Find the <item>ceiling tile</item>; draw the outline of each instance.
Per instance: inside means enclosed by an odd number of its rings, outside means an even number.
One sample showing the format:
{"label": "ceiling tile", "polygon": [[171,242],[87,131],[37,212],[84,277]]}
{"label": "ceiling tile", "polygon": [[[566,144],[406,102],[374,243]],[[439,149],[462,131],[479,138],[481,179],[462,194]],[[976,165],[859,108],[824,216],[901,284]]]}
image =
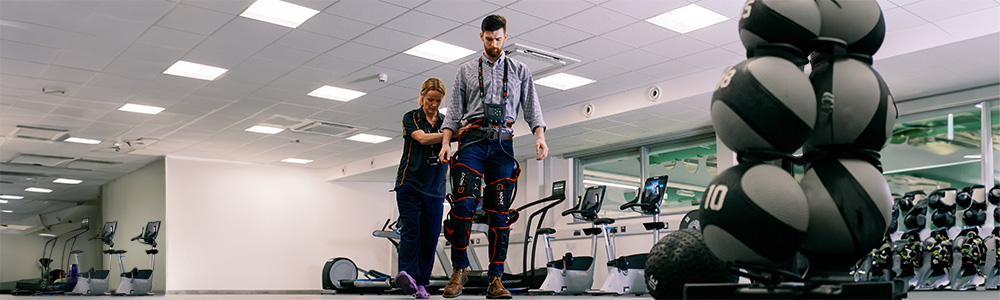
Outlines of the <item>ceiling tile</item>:
{"label": "ceiling tile", "polygon": [[553,23],[539,28],[518,36],[510,35],[509,40],[514,43],[523,43],[532,45],[545,46],[543,48],[558,49],[581,40],[587,39],[592,36],[591,34],[562,25]]}
{"label": "ceiling tile", "polygon": [[[308,67],[300,67],[286,74],[282,79],[295,80],[311,83],[312,87],[307,92],[311,91],[318,87],[329,83],[345,76],[350,72],[354,73],[357,69],[346,70],[342,71],[338,69],[326,68],[328,69],[320,69]],[[361,64],[345,60],[344,62],[348,62],[351,64]],[[355,67],[360,68],[365,65],[356,65]],[[342,67],[338,65],[337,67]]]}
{"label": "ceiling tile", "polygon": [[320,34],[345,40],[350,40],[377,27],[374,25],[321,12],[298,27],[297,29]]}
{"label": "ceiling tile", "polygon": [[575,58],[579,59],[583,62],[599,60],[606,57],[626,51],[630,50],[635,48],[611,40],[600,37],[593,37],[588,39],[587,39],[559,49],[561,51],[577,55]]}
{"label": "ceiling tile", "polygon": [[252,57],[231,68],[227,73],[223,75],[221,79],[240,81],[245,83],[260,84],[266,84],[292,71],[296,67],[285,63],[279,62],[267,59]]}
{"label": "ceiling tile", "polygon": [[603,7],[597,6],[583,11],[568,17],[560,21],[560,23],[582,31],[597,35],[640,21],[639,19],[621,14],[612,10]]}
{"label": "ceiling tile", "polygon": [[103,71],[107,73],[128,77],[139,80],[149,81],[155,78],[170,66],[169,65],[155,64],[148,63],[144,61],[125,58],[118,58],[110,63]]}
{"label": "ceiling tile", "polygon": [[487,15],[500,8],[495,4],[483,1],[429,1],[415,8],[416,10],[433,15],[463,23],[467,23],[481,21]]}
{"label": "ceiling tile", "polygon": [[662,61],[663,57],[641,49],[633,49],[604,59],[605,62],[612,64],[631,70],[637,70],[647,66],[654,61]]}
{"label": "ceiling tile", "polygon": [[249,95],[239,101],[254,101],[254,103],[258,103],[261,101],[267,101],[273,103],[282,102],[293,97],[296,97],[309,92],[307,91],[298,91],[282,89],[274,87],[264,86],[254,91]]}
{"label": "ceiling tile", "polygon": [[235,17],[234,15],[227,14],[183,4],[176,7],[156,24],[165,27],[202,35],[209,35],[218,30]]}
{"label": "ceiling tile", "polygon": [[629,89],[647,85],[650,81],[650,75],[648,75],[636,72],[629,72],[618,75],[602,80],[602,82],[613,85]]}
{"label": "ceiling tile", "polygon": [[312,114],[316,113],[316,109],[328,109],[333,107],[339,104],[339,102],[334,101],[327,99],[309,96],[305,94],[297,96],[288,99],[283,102],[284,103],[302,106],[313,107],[314,109],[310,114],[304,115],[299,117],[307,117]]}
{"label": "ceiling tile", "polygon": [[[235,54],[237,53],[226,53],[217,49],[213,49],[213,51],[209,51],[206,49],[197,49],[189,52],[183,57],[180,59],[185,61],[227,69],[231,69],[245,61],[250,60],[250,55],[246,52]],[[161,72],[171,66],[172,64],[163,65]],[[230,73],[228,72],[222,76],[228,75]]]}
{"label": "ceiling tile", "polygon": [[226,1],[208,0],[184,0],[183,4],[207,9],[232,15],[238,15],[242,13],[251,5],[256,1],[254,0],[230,0]]}
{"label": "ceiling tile", "polygon": [[54,60],[57,55],[59,50],[52,48],[33,45],[10,41],[5,41],[4,43],[0,43],[0,57],[42,63],[49,63]]}
{"label": "ceiling tile", "polygon": [[92,14],[93,7],[87,8],[82,6],[92,6],[98,3],[95,1],[0,1],[0,19],[7,20],[14,20],[36,24],[42,24],[48,27],[67,30],[75,30],[81,26],[87,21],[87,17]]}
{"label": "ceiling tile", "polygon": [[197,34],[161,26],[152,26],[135,41],[137,43],[188,50],[194,47],[203,41],[206,37],[205,35]]}
{"label": "ceiling tile", "polygon": [[[116,87],[104,87],[91,84],[83,86],[76,90],[70,90],[69,93],[75,97],[77,97],[93,101],[97,101],[113,103],[123,103],[134,93],[134,89],[124,89]],[[135,87],[136,90],[139,87]]]}
{"label": "ceiling tile", "polygon": [[[4,74],[13,75],[24,77],[39,78],[44,72],[47,67],[46,64],[32,62],[13,59],[2,58],[0,61],[1,68],[0,69],[0,73]],[[14,80],[7,79],[0,82],[4,86],[6,86]]]}
{"label": "ceiling tile", "polygon": [[882,10],[885,11],[889,9],[894,8],[897,6],[896,4],[889,0],[877,0],[877,2]]}
{"label": "ceiling tile", "polygon": [[[656,16],[669,11],[690,4],[683,1],[640,0],[632,0],[628,1],[609,1],[601,4],[600,6],[608,8],[638,19],[643,20]],[[733,3],[738,1],[729,1]]]}
{"label": "ceiling tile", "polygon": [[555,21],[577,13],[594,6],[594,4],[583,1],[521,1],[507,6],[509,8],[527,14],[546,20]]}
{"label": "ceiling tile", "polygon": [[698,71],[711,68],[724,66],[727,67],[734,65],[746,59],[744,55],[737,54],[720,48],[714,48],[703,51],[676,59],[682,62],[686,63],[692,67],[697,66],[695,69],[691,69],[686,66],[677,65],[679,71],[682,69],[690,71]]}
{"label": "ceiling tile", "polygon": [[727,44],[736,41],[740,41],[737,21],[733,20],[728,20],[710,26],[686,33],[685,35],[716,46]]}
{"label": "ceiling tile", "polygon": [[418,11],[410,11],[382,25],[391,29],[429,39],[455,28],[461,25],[461,23]]}
{"label": "ceiling tile", "polygon": [[279,45],[271,44],[255,54],[255,57],[272,60],[294,66],[299,66],[308,61],[318,56],[316,53],[302,50],[299,50]]}
{"label": "ceiling tile", "polygon": [[874,57],[876,61],[884,58],[911,52],[915,49],[925,49],[931,46],[941,45],[955,39],[949,34],[933,24],[925,24],[918,26],[895,31],[887,35],[881,47]]}
{"label": "ceiling tile", "polygon": [[340,39],[303,30],[293,30],[275,42],[275,44],[315,53],[323,53],[340,45],[347,41]]}
{"label": "ceiling tile", "polygon": [[905,9],[897,7],[898,8],[887,9],[883,9],[883,16],[885,20],[886,28],[887,33],[899,30],[913,27],[927,23],[927,21],[917,16]]}
{"label": "ceiling tile", "polygon": [[712,48],[712,45],[684,35],[681,35],[643,47],[646,50],[668,58],[674,59],[692,54]]}
{"label": "ceiling tile", "polygon": [[397,31],[380,27],[366,33],[353,40],[359,43],[369,45],[396,52],[402,52],[426,41],[426,39],[410,34]]}
{"label": "ceiling tile", "polygon": [[326,110],[320,111],[308,116],[309,119],[344,123],[361,115],[361,114],[345,112],[334,109],[328,109]]}
{"label": "ceiling tile", "polygon": [[584,96],[577,96],[574,104],[584,102],[589,100],[611,95],[619,91],[620,88],[603,82],[596,82],[579,87],[568,90],[578,95],[586,95]]}
{"label": "ceiling tile", "polygon": [[939,27],[953,36],[958,39],[967,39],[1000,32],[1000,22],[997,21],[1000,14],[1000,6],[995,6],[978,11],[942,20],[934,23]]}
{"label": "ceiling tile", "polygon": [[91,79],[97,72],[53,65],[48,67],[44,73],[42,74],[43,78],[74,83],[85,83]]}
{"label": "ceiling tile", "polygon": [[195,48],[196,51],[205,51],[245,58],[249,57],[275,41],[290,30],[286,27],[271,24],[254,20],[243,18],[239,18],[225,25]]}
{"label": "ceiling tile", "polygon": [[151,63],[159,64],[165,66],[164,70],[182,58],[187,51],[179,49],[156,46],[136,43],[123,52],[120,57],[138,60],[142,60]]}
{"label": "ceiling tile", "polygon": [[638,72],[651,75],[661,79],[670,79],[694,73],[703,70],[699,65],[694,65],[676,60],[673,60],[638,70]]}
{"label": "ceiling tile", "polygon": [[696,4],[717,13],[735,20],[739,18],[743,11],[744,4],[738,1],[724,0],[701,0],[696,2]]}
{"label": "ceiling tile", "polygon": [[[960,1],[923,1],[910,4],[904,6],[905,9],[926,20],[933,22],[970,13],[979,11],[990,7],[997,6],[996,2],[988,0],[962,0]],[[994,20],[996,16],[994,13]]]}
{"label": "ceiling tile", "polygon": [[340,1],[324,10],[324,12],[376,25],[382,24],[397,17],[408,10],[402,7],[383,2],[375,1]]}
{"label": "ceiling tile", "polygon": [[[476,51],[481,52],[483,48],[483,43],[479,36],[480,30],[478,26],[473,26],[465,25],[449,31],[435,37],[436,40]],[[463,58],[451,63],[455,63],[459,61],[465,62]]]}
{"label": "ceiling tile", "polygon": [[[170,1],[94,1],[98,3],[94,11],[95,13],[110,16],[137,21],[148,24],[151,24],[162,18],[168,12],[177,4]],[[231,1],[216,1],[219,2],[233,2]]]}
{"label": "ceiling tile", "polygon": [[73,32],[44,26],[7,19],[4,16],[4,20],[0,25],[0,30],[3,34],[4,41],[13,41],[40,46],[60,49],[66,46],[77,34]]}
{"label": "ceiling tile", "polygon": [[114,59],[113,57],[89,54],[72,51],[62,50],[59,55],[52,63],[54,65],[78,69],[93,71],[99,71],[104,69]]}
{"label": "ceiling tile", "polygon": [[[408,72],[416,72],[421,73],[443,65],[443,63],[423,58],[401,53],[386,59],[376,64],[377,66],[397,70],[404,70]],[[397,78],[393,79],[393,74],[387,73],[390,77],[389,80],[398,80],[403,78]]]}
{"label": "ceiling tile", "polygon": [[564,71],[565,72],[571,74],[588,78],[599,81],[603,79],[624,73],[630,70],[614,65],[610,64],[601,60],[596,60],[598,61],[585,62],[578,66],[574,66],[572,69]]}
{"label": "ceiling tile", "polygon": [[[328,52],[327,55],[338,58],[348,59],[364,63],[373,64],[395,54],[396,52],[370,46],[358,43],[348,42]],[[315,65],[309,65],[315,67]]]}
{"label": "ceiling tile", "polygon": [[619,29],[609,31],[601,36],[614,41],[635,47],[641,47],[669,38],[680,35],[678,33],[652,24],[647,22],[638,22]]}

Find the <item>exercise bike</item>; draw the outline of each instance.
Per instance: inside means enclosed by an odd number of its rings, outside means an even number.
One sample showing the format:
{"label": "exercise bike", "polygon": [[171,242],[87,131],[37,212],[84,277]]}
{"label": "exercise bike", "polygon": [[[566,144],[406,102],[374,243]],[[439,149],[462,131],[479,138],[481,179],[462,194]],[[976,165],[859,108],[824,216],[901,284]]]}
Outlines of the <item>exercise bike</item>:
{"label": "exercise bike", "polygon": [[64,241],[63,256],[63,260],[65,263],[65,250],[66,246],[71,240],[75,242],[76,238],[89,230],[89,218],[83,218],[80,223],[81,227],[49,239],[43,246],[43,251],[42,258],[39,259],[39,267],[41,270],[41,274],[40,278],[32,279],[24,279],[16,282],[10,294],[17,295],[42,294],[55,294],[64,292],[68,290],[67,285],[76,283],[68,283],[66,278],[67,274],[65,270],[61,269],[52,269],[51,264],[55,261],[51,258],[53,254],[59,238],[72,234],[76,234]]}
{"label": "exercise bike", "polygon": [[[109,249],[102,252],[109,255],[108,268],[103,270],[96,270],[92,268],[86,272],[80,272],[73,290],[67,293],[71,295],[104,295],[108,293],[112,255],[115,250],[113,248],[114,244],[112,240],[116,231],[117,225],[117,221],[106,222],[101,232],[97,236],[87,239],[90,240],[99,239],[103,244],[107,245]],[[77,262],[79,265],[79,253],[83,253],[83,251],[77,250],[72,252],[76,257]]]}
{"label": "exercise bike", "polygon": [[[648,290],[645,281],[644,270],[648,253],[634,254],[615,258],[614,247],[610,241],[609,232],[605,232],[604,236],[606,243],[608,259],[607,265],[608,271],[608,276],[600,289],[587,291],[592,294],[647,294]],[[659,239],[659,230],[665,228],[665,224],[659,221],[659,207],[664,197],[668,175],[647,178],[641,191],[637,194],[635,199],[620,206],[621,210],[632,209],[645,215],[653,215],[654,222],[642,223],[646,229],[654,231],[654,245]],[[606,224],[613,224],[615,220],[611,220]],[[605,231],[612,230],[609,226]]]}
{"label": "exercise bike", "polygon": [[546,266],[546,278],[538,289],[528,290],[532,294],[584,294],[593,284],[594,260],[596,253],[597,235],[602,231],[598,224],[593,224],[597,217],[602,205],[606,188],[605,186],[588,187],[575,207],[562,212],[562,216],[572,215],[574,219],[592,223],[592,227],[583,229],[585,235],[591,236],[591,256],[574,256],[569,251],[557,260],[553,254],[550,242],[553,238],[550,236],[557,231],[552,228],[540,228],[535,233],[543,235],[548,262]]}
{"label": "exercise bike", "polygon": [[124,272],[123,258],[124,250],[116,250],[111,252],[119,255],[120,269],[122,270],[120,283],[113,295],[134,296],[151,295],[153,275],[155,268],[155,255],[158,253],[156,240],[161,221],[152,221],[147,224],[144,231],[138,236],[132,238],[130,241],[134,241],[139,240],[139,243],[152,246],[150,250],[145,250],[146,254],[151,256],[150,265],[150,269],[141,269],[135,268],[128,272]]}

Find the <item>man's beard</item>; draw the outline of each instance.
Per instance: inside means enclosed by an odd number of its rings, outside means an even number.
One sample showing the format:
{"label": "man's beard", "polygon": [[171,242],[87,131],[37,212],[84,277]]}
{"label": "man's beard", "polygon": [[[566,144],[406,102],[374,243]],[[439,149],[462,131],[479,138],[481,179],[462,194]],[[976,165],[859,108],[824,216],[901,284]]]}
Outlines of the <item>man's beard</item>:
{"label": "man's beard", "polygon": [[502,48],[491,48],[493,49],[488,48],[487,47],[486,52],[489,57],[499,57],[502,50]]}

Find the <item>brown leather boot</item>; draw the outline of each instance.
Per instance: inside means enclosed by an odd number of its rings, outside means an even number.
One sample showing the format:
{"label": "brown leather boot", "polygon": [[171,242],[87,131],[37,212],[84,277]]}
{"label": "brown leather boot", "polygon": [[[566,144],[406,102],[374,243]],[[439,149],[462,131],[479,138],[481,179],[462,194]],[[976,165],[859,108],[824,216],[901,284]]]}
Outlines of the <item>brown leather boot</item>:
{"label": "brown leather boot", "polygon": [[452,298],[457,297],[462,294],[464,284],[468,281],[468,275],[471,270],[468,268],[463,269],[454,269],[449,282],[444,288],[443,295],[444,298]]}
{"label": "brown leather boot", "polygon": [[489,276],[489,285],[487,290],[486,299],[511,299],[512,295],[502,284],[500,276]]}

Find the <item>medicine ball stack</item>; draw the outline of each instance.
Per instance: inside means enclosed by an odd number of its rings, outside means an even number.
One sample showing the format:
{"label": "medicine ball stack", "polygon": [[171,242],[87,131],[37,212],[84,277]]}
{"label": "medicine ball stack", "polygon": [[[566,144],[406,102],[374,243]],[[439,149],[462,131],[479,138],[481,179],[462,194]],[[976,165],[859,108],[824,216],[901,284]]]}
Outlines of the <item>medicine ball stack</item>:
{"label": "medicine ball stack", "polygon": [[[872,58],[884,39],[885,25],[877,1],[790,1],[748,0],[739,19],[740,38],[747,49],[748,59],[725,72],[713,95],[711,106],[713,126],[720,140],[737,154],[738,165],[718,175],[708,186],[701,202],[702,232],[706,245],[720,258],[738,266],[772,268],[784,266],[798,251],[806,255],[812,268],[845,270],[881,244],[890,222],[893,200],[886,181],[882,178],[878,152],[889,138],[896,116],[896,108],[885,82],[871,66]],[[792,164],[804,164],[805,174],[800,184],[790,174]],[[806,63],[812,66],[808,76],[803,70]],[[804,154],[799,158],[792,154],[801,148]]]}

